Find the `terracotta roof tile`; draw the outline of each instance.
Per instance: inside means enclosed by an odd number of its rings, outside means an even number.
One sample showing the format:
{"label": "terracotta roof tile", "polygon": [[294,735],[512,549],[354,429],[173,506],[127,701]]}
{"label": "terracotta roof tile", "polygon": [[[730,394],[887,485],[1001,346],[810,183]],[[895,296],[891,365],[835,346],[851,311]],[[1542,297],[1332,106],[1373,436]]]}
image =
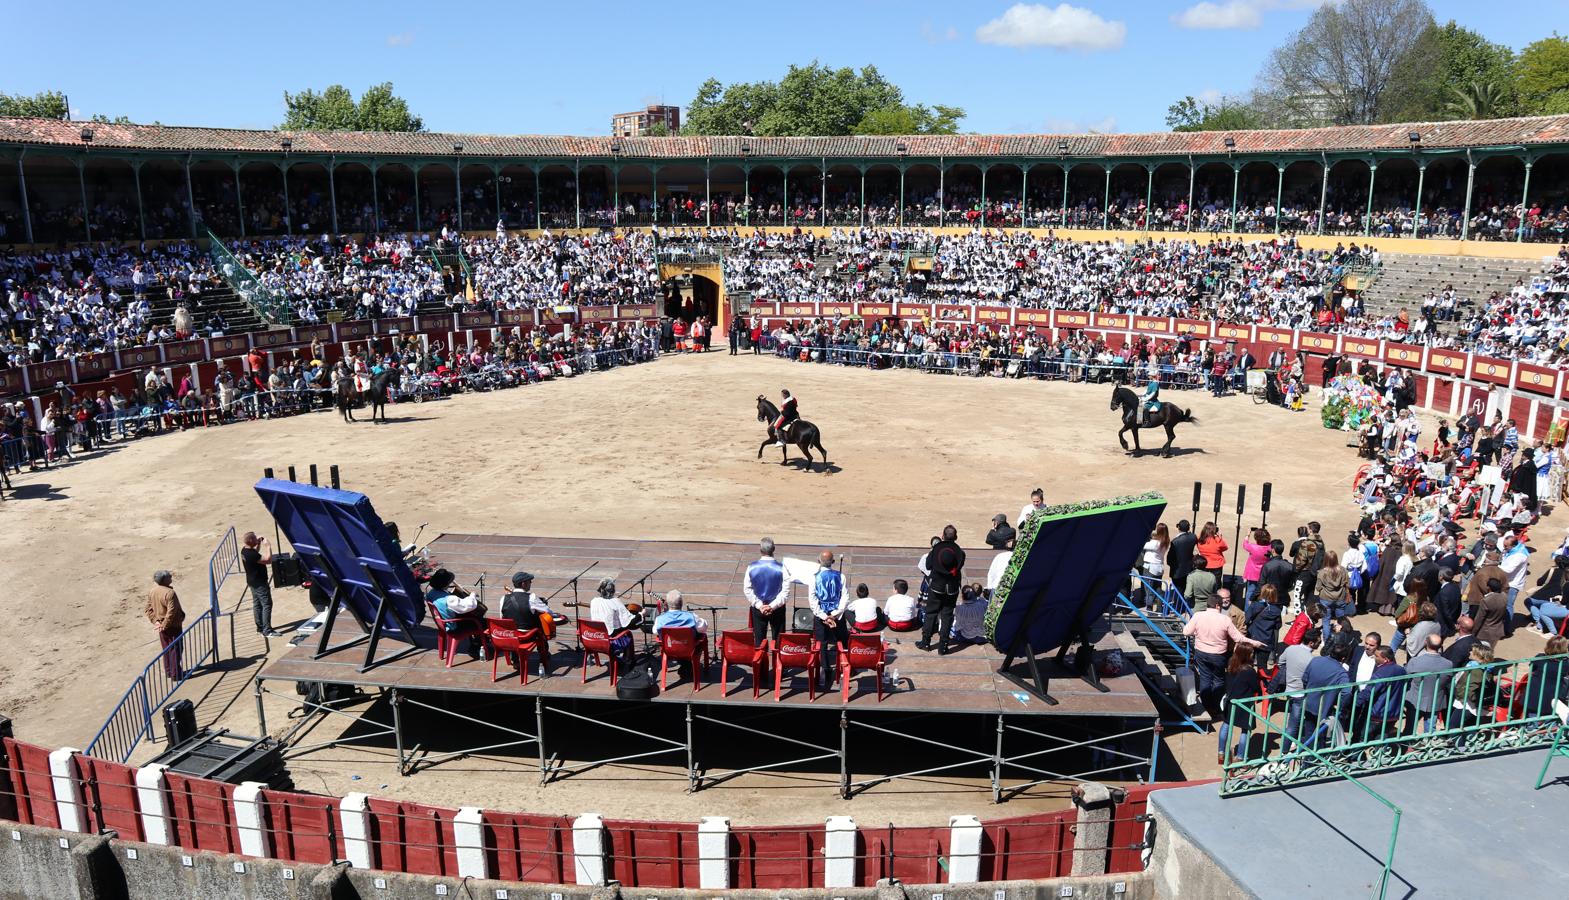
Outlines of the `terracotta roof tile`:
{"label": "terracotta roof tile", "polygon": [[1183,133],[813,137],[732,137],[615,138],[604,136],[481,135],[443,133],[291,132],[143,125],[98,124],[39,119],[0,118],[0,145],[80,147],[83,125],[93,128],[92,148],[210,153],[264,153],[281,151],[281,140],[290,139],[294,153],[387,156],[451,157],[458,143],[467,157],[610,157],[619,141],[622,158],[689,159],[748,156],[752,158],[898,158],[898,145],[905,145],[909,157],[1059,156],[1058,142],[1068,141],[1070,156],[1084,158],[1122,158],[1226,154],[1225,137],[1234,138],[1238,154],[1346,152],[1408,149],[1408,132],[1419,131],[1424,150],[1533,145],[1569,145],[1569,115],[1463,122],[1415,123],[1291,130]]}

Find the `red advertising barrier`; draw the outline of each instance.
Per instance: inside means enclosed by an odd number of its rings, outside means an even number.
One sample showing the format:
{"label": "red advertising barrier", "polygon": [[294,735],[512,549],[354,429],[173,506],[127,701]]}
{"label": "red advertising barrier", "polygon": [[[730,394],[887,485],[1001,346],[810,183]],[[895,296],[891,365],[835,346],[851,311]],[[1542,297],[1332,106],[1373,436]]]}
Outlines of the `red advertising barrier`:
{"label": "red advertising barrier", "polygon": [[1417,346],[1398,343],[1386,343],[1384,360],[1393,365],[1408,368],[1416,368],[1420,366],[1422,355],[1421,348]]}
{"label": "red advertising barrier", "polygon": [[1426,369],[1432,371],[1457,376],[1464,376],[1466,371],[1466,358],[1463,352],[1434,349],[1429,351]]}
{"label": "red advertising barrier", "polygon": [[1504,361],[1479,358],[1473,358],[1470,378],[1494,384],[1509,384],[1510,364]]}
{"label": "red advertising barrier", "polygon": [[74,359],[75,371],[75,381],[82,382],[96,380],[106,377],[116,369],[116,358],[112,352],[85,354]]}
{"label": "red advertising barrier", "polygon": [[1521,362],[1516,365],[1515,387],[1534,393],[1552,396],[1557,392],[1558,374],[1556,370],[1535,364]]}
{"label": "red advertising barrier", "polygon": [[617,317],[624,319],[650,318],[657,314],[654,304],[629,304],[617,306]]}
{"label": "red advertising barrier", "polygon": [[1299,342],[1299,348],[1311,353],[1328,354],[1335,353],[1337,348],[1337,339],[1335,335],[1306,332],[1301,332]]}
{"label": "red advertising barrier", "polygon": [[1053,325],[1053,316],[1052,311],[1039,309],[1020,309],[1017,314],[1016,323],[1020,325],[1042,326],[1049,327]]}
{"label": "red advertising barrier", "polygon": [[894,309],[892,304],[858,304],[858,310],[860,315],[867,318],[880,318],[889,317],[894,314]]}
{"label": "red advertising barrier", "polygon": [[846,303],[823,303],[819,305],[819,315],[829,317],[837,315],[844,316],[850,316],[855,314],[855,308],[854,304]]}
{"label": "red advertising barrier", "polygon": [[332,325],[325,323],[311,325],[299,326],[294,329],[295,342],[299,343],[308,344],[316,340],[327,342],[333,341]]}
{"label": "red advertising barrier", "polygon": [[932,315],[932,308],[929,304],[911,303],[900,301],[896,307],[896,314],[903,319],[912,320],[929,319]]}
{"label": "red advertising barrier", "polygon": [[0,372],[0,396],[6,396],[20,394],[25,391],[23,372],[19,369],[7,369]]}
{"label": "red advertising barrier", "polygon": [[[499,311],[499,319],[502,324],[508,326],[532,326],[535,320],[532,309],[508,309]],[[424,323],[422,321],[422,330],[430,330],[423,328]]]}
{"label": "red advertising barrier", "polygon": [[1172,320],[1161,317],[1155,317],[1135,316],[1132,327],[1136,330],[1144,332],[1168,333],[1172,332]]}
{"label": "red advertising barrier", "polygon": [[1175,319],[1174,324],[1174,331],[1179,334],[1191,334],[1197,336],[1208,336],[1211,332],[1211,325],[1208,321],[1185,319]]}
{"label": "red advertising barrier", "polygon": [[804,317],[809,318],[817,316],[816,305],[811,303],[785,303],[778,306],[778,314],[787,317]]}
{"label": "red advertising barrier", "polygon": [[250,336],[253,346],[258,348],[267,349],[282,347],[295,342],[292,330],[283,328],[252,332]]}
{"label": "red advertising barrier", "polygon": [[376,320],[376,330],[378,334],[386,335],[401,334],[416,330],[416,320],[412,317],[396,317]]}
{"label": "red advertising barrier", "polygon": [[1296,333],[1289,329],[1284,329],[1260,326],[1256,329],[1258,342],[1278,347],[1285,348],[1291,347]]}
{"label": "red advertising barrier", "polygon": [[975,307],[971,306],[939,305],[935,308],[936,318],[946,323],[970,323],[974,321],[974,313]]}
{"label": "red advertising barrier", "polygon": [[1088,327],[1091,323],[1091,315],[1085,312],[1065,311],[1055,311],[1053,317],[1053,323],[1056,327],[1077,328]]}
{"label": "red advertising barrier", "polygon": [[163,359],[166,364],[188,363],[205,359],[207,354],[204,340],[197,339],[185,341],[162,343]]}
{"label": "red advertising barrier", "polygon": [[1347,337],[1342,340],[1342,350],[1345,354],[1350,355],[1379,359],[1381,356],[1378,342]]}
{"label": "red advertising barrier", "polygon": [[[458,318],[460,328],[470,328],[491,327],[495,322],[495,317],[491,312],[485,311],[460,312]],[[556,313],[560,318],[570,318],[570,314]]]}
{"label": "red advertising barrier", "polygon": [[208,339],[209,349],[209,357],[214,358],[244,354],[249,349],[250,345],[246,335],[227,335]]}
{"label": "red advertising barrier", "polygon": [[611,321],[615,319],[615,308],[608,306],[597,306],[593,307],[584,307],[579,310],[579,319],[585,323]]}
{"label": "red advertising barrier", "polygon": [[1093,316],[1094,325],[1098,328],[1123,330],[1128,329],[1131,323],[1131,317],[1124,314],[1112,314],[1098,313]]}
{"label": "red advertising barrier", "polygon": [[359,339],[371,335],[374,330],[374,322],[365,320],[338,322],[335,328],[336,341],[345,342]]}
{"label": "red advertising barrier", "polygon": [[57,383],[70,380],[70,364],[62,359],[47,362],[31,364],[24,368],[26,382],[30,390],[36,391],[49,389]]}
{"label": "red advertising barrier", "polygon": [[985,324],[1008,324],[1011,320],[1011,309],[1006,307],[980,307],[975,310],[978,322]]}
{"label": "red advertising barrier", "polygon": [[1252,330],[1250,326],[1243,326],[1227,324],[1217,324],[1213,330],[1213,338],[1228,341],[1250,341],[1252,337]]}

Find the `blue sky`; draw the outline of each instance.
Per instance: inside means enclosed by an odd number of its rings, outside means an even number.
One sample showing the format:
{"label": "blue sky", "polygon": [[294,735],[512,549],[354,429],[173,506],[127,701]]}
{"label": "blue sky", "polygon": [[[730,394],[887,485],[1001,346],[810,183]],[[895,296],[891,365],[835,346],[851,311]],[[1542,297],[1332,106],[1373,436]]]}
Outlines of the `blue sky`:
{"label": "blue sky", "polygon": [[[63,90],[79,117],[99,113],[167,123],[267,129],[283,119],[282,92],[342,83],[354,90],[389,79],[433,131],[605,135],[611,114],[660,100],[685,106],[707,76],[726,82],[778,78],[790,63],[874,64],[914,101],[965,107],[965,131],[1163,130],[1166,105],[1186,94],[1205,96],[1246,91],[1269,50],[1306,22],[1318,0],[1073,0],[1072,4],[910,0],[774,3],[725,2],[415,3],[316,2],[165,4],[84,0],[68,8],[6,0],[0,6],[10,36],[0,63],[0,92]],[[1440,22],[1451,18],[1515,49],[1569,24],[1569,0],[1429,0]]]}

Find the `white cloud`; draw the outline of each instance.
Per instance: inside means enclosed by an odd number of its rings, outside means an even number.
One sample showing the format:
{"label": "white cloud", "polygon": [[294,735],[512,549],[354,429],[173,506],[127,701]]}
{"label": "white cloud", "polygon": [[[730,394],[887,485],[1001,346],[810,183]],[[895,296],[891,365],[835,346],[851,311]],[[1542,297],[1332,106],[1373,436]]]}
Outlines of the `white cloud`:
{"label": "white cloud", "polygon": [[1200,102],[1212,105],[1220,103],[1225,97],[1224,93],[1217,89],[1213,88],[1206,88],[1197,95],[1196,99]]}
{"label": "white cloud", "polygon": [[1042,133],[1055,134],[1115,133],[1117,129],[1117,118],[1113,115],[1099,120],[1091,121],[1082,121],[1074,119],[1055,117],[1046,117]]}
{"label": "white cloud", "polygon": [[1184,10],[1172,18],[1179,27],[1191,29],[1256,29],[1261,23],[1261,12],[1258,5],[1248,0],[1232,0],[1226,3],[1201,2]]}
{"label": "white cloud", "polygon": [[1064,3],[1052,7],[1041,4],[1018,3],[1009,8],[999,17],[983,25],[975,31],[978,42],[1019,48],[1044,47],[1090,51],[1115,49],[1122,46],[1126,38],[1127,26],[1123,21],[1107,21],[1091,10]]}
{"label": "white cloud", "polygon": [[1313,9],[1319,6],[1337,3],[1342,0],[1227,0],[1220,2],[1204,0],[1172,16],[1172,21],[1180,27],[1190,29],[1225,29],[1248,30],[1256,29],[1261,25],[1263,12],[1277,10],[1296,10]]}
{"label": "white cloud", "polygon": [[921,36],[928,44],[935,44],[954,41],[958,39],[959,33],[955,27],[951,26],[942,29],[938,29],[929,22],[922,22],[920,30]]}
{"label": "white cloud", "polygon": [[386,38],[386,42],[389,47],[403,47],[411,45],[414,41],[415,35],[413,31],[406,31],[406,32],[390,35]]}

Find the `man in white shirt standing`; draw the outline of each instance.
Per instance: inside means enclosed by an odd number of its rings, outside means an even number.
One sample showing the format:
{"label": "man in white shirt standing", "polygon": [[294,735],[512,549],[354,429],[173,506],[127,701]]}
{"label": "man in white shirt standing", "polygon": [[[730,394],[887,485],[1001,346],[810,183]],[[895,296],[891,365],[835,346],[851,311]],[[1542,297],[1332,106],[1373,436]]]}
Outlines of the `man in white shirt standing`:
{"label": "man in white shirt standing", "polygon": [[1506,639],[1512,635],[1514,628],[1514,617],[1517,599],[1526,582],[1529,564],[1529,549],[1520,541],[1515,533],[1506,534],[1502,544],[1503,553],[1499,566],[1508,577],[1507,594],[1507,613],[1504,636]]}

